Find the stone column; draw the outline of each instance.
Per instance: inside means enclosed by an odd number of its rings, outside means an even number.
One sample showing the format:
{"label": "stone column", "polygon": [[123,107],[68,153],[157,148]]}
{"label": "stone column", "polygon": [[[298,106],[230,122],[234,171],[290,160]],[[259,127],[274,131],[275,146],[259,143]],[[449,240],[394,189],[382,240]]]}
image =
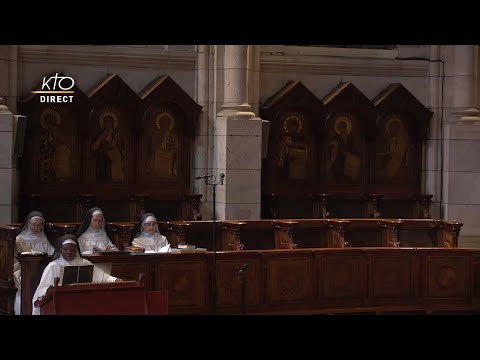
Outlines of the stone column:
{"label": "stone column", "polygon": [[250,110],[252,109],[248,101],[247,87],[248,67],[248,45],[225,45],[224,58],[224,99],[222,109],[217,116],[226,117],[235,117],[250,118],[256,115]]}
{"label": "stone column", "polygon": [[444,218],[458,221],[464,223],[458,242],[459,246],[480,246],[480,225],[478,221],[478,215],[480,211],[480,152],[480,121],[478,85],[479,45],[456,45],[446,47],[446,85],[445,100],[446,106],[444,146],[443,179]]}
{"label": "stone column", "polygon": [[[261,183],[261,166],[262,122],[260,118],[256,117],[248,100],[253,78],[249,69],[258,69],[251,59],[259,60],[259,56],[249,56],[249,52],[253,51],[253,47],[248,45],[225,45],[222,50],[217,46],[218,54],[225,54],[221,58],[217,56],[217,65],[216,69],[218,78],[223,78],[223,102],[215,119],[213,137],[213,157],[212,172],[218,179],[220,173],[226,174],[224,185],[217,188],[216,218],[220,220],[229,219],[260,219]],[[221,89],[221,83],[216,87]]]}
{"label": "stone column", "polygon": [[3,225],[17,220],[12,210],[14,207],[14,191],[15,165],[13,160],[14,117],[7,107],[3,98],[0,98],[0,185],[0,224]]}

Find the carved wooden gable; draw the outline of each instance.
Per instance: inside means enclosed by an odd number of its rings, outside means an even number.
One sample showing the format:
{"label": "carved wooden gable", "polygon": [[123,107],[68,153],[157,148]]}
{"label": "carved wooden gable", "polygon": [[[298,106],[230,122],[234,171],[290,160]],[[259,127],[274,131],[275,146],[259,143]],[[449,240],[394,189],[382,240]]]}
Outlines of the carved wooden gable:
{"label": "carved wooden gable", "polygon": [[[319,178],[319,158],[318,138],[323,128],[324,116],[324,107],[321,101],[298,80],[287,84],[278,92],[266,101],[260,110],[260,117],[270,120],[270,126],[267,156],[262,167],[262,179],[264,191],[275,192],[293,192],[297,189],[305,192],[305,186],[313,189]],[[304,185],[301,187],[291,187],[300,184]]]}
{"label": "carved wooden gable", "polygon": [[[417,217],[419,205],[428,210],[431,195],[421,193],[422,145],[427,133],[428,121],[433,113],[428,109],[400,84],[392,84],[371,101],[350,82],[341,82],[319,102],[300,82],[290,82],[268,100],[261,110],[261,117],[272,122],[267,157],[262,167],[262,216],[274,218],[315,217]],[[299,112],[305,119],[302,132],[298,130],[300,121],[294,119],[292,127],[296,136],[289,135],[288,124],[289,114],[293,115]],[[286,158],[293,161],[280,172],[278,164],[286,163]],[[284,154],[295,154],[291,160]],[[308,166],[313,158],[315,168]],[[297,180],[303,177],[308,180],[302,182]]]}
{"label": "carved wooden gable", "polygon": [[375,130],[375,145],[372,149],[373,182],[377,184],[391,184],[395,187],[399,184],[410,185],[410,192],[421,191],[422,143],[426,136],[429,121],[433,113],[422,104],[402,85],[398,83],[389,86],[376,97],[373,102],[377,110],[378,115]]}
{"label": "carved wooden gable", "polygon": [[149,192],[175,190],[179,193],[188,192],[190,185],[190,170],[191,146],[195,133],[198,117],[202,107],[198,104],[168,76],[161,76],[146,87],[141,94],[142,105],[141,110],[141,118],[139,129],[138,151],[139,157],[138,178],[140,187],[148,187],[155,184],[162,184],[161,187],[152,188]]}
{"label": "carved wooden gable", "polygon": [[91,102],[92,110],[82,130],[85,136],[83,151],[85,155],[84,175],[86,183],[100,185],[127,185],[134,182],[134,149],[133,136],[136,126],[136,111],[139,105],[139,97],[116,73],[108,76],[102,81],[90,92],[88,97]]}
{"label": "carved wooden gable", "polygon": [[[24,219],[27,213],[33,210],[41,210],[50,221],[81,221],[86,210],[92,206],[101,207],[109,221],[134,221],[147,209],[157,215],[160,220],[199,219],[198,209],[201,194],[190,194],[190,155],[194,139],[195,127],[201,108],[168,76],[162,76],[145,88],[141,98],[115,73],[103,79],[86,95],[75,87],[71,88],[73,101],[69,103],[41,103],[40,98],[43,94],[33,92],[18,104],[20,112],[28,117],[24,154],[21,159],[22,171],[20,190],[20,218]],[[50,77],[46,77],[34,90],[38,91]],[[64,74],[55,74],[61,78]]]}
{"label": "carved wooden gable", "polygon": [[324,157],[322,162],[324,171],[324,178],[326,183],[331,185],[346,184],[361,184],[367,182],[367,162],[366,149],[369,130],[369,123],[374,110],[373,106],[369,99],[350,82],[342,82],[322,100],[325,106],[327,114],[326,127],[326,139],[323,143],[323,151]]}
{"label": "carved wooden gable", "polygon": [[[23,160],[27,159],[30,161],[22,161],[21,166],[22,170],[21,187],[27,191],[34,188],[37,190],[55,187],[57,191],[69,190],[72,185],[78,184],[80,171],[80,148],[75,140],[78,135],[78,128],[88,115],[88,108],[86,95],[75,85],[70,88],[69,84],[64,83],[62,87],[70,89],[62,93],[48,93],[48,91],[59,91],[54,89],[53,81],[50,81],[46,87],[44,82],[56,76],[57,81],[67,75],[60,73],[54,73],[47,76],[33,88],[30,94],[18,102],[19,112],[27,116],[27,127]],[[57,102],[59,97],[62,102]],[[67,76],[67,80],[72,78]]]}

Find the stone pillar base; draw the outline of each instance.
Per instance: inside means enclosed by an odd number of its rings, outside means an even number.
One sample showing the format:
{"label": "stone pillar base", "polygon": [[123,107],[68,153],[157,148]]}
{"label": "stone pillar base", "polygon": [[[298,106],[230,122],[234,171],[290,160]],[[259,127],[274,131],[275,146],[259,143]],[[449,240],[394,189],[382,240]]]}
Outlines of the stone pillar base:
{"label": "stone pillar base", "polygon": [[262,122],[261,118],[240,119],[236,117],[226,117],[218,116],[215,121],[213,167],[212,173],[218,178],[220,173],[225,173],[224,185],[217,185],[216,190],[216,219],[220,220],[245,219],[259,219],[261,212],[261,172],[262,138]]}

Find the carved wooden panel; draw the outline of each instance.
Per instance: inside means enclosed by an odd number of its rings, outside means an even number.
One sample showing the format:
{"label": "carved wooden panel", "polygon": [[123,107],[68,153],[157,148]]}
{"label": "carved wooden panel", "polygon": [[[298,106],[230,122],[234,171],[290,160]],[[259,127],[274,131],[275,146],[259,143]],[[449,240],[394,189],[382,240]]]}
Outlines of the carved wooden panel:
{"label": "carved wooden panel", "polygon": [[426,297],[435,298],[461,298],[466,296],[466,287],[467,275],[465,257],[461,256],[426,256]]}
{"label": "carved wooden panel", "polygon": [[[345,248],[341,249],[315,249],[244,251],[221,252],[217,254],[219,269],[218,313],[240,313],[241,309],[237,300],[239,292],[235,277],[242,266],[247,263],[247,304],[249,313],[334,313],[399,311],[410,313],[414,311],[466,311],[472,313],[478,312],[480,303],[479,299],[478,266],[480,251],[473,249],[384,249],[360,249]],[[169,298],[176,302],[170,305],[170,312],[177,314],[211,314],[213,309],[211,279],[213,259],[212,252],[206,254],[165,254],[114,256],[93,255],[86,258],[94,263],[112,263],[115,270],[117,264],[128,263],[131,271],[135,271],[135,265],[142,265],[152,270],[149,290],[169,290]],[[45,266],[50,261],[49,257],[21,256],[23,301],[31,313],[31,298]],[[0,281],[0,299],[9,291]],[[250,296],[250,290],[259,295],[254,300]],[[250,288],[256,281],[258,288],[254,290]]]}
{"label": "carved wooden panel", "polygon": [[309,253],[305,252],[304,254],[298,253],[294,253],[289,256],[278,254],[269,258],[268,254],[265,258],[266,274],[265,280],[266,282],[266,300],[268,304],[275,305],[279,305],[300,302],[308,302],[312,300],[313,290],[313,284],[308,280],[312,273],[312,259]]}
{"label": "carved wooden panel", "polygon": [[316,152],[314,139],[312,129],[306,119],[304,113],[297,111],[287,111],[279,115],[279,121],[282,125],[282,130],[279,136],[274,142],[277,146],[275,157],[277,169],[280,176],[279,179],[284,182],[299,181],[310,181],[315,175],[314,170],[316,167]]}
{"label": "carved wooden panel", "polygon": [[158,266],[157,272],[159,277],[162,290],[168,290],[169,298],[169,305],[170,309],[190,307],[191,308],[203,308],[206,304],[206,300],[209,294],[206,293],[208,289],[206,279],[207,272],[205,258],[202,257],[203,260],[194,261],[170,262],[163,263]]}
{"label": "carved wooden panel", "polygon": [[413,281],[414,259],[410,254],[402,256],[392,252],[390,257],[383,257],[378,255],[370,258],[370,282],[369,286],[372,302],[387,298],[392,299],[397,299],[406,301],[414,297],[415,293],[415,284]]}
{"label": "carved wooden panel", "polygon": [[44,184],[50,184],[59,182],[66,183],[72,183],[74,180],[74,165],[76,162],[76,148],[74,140],[76,135],[76,127],[72,117],[66,113],[67,109],[64,107],[48,106],[39,113],[39,121],[40,128],[38,132],[40,136],[35,138],[35,148],[38,149],[39,161],[35,163],[35,172],[38,182]]}
{"label": "carved wooden panel", "polygon": [[139,129],[139,138],[137,150],[139,155],[138,162],[137,176],[141,191],[148,188],[148,193],[154,196],[167,192],[175,192],[179,194],[190,193],[190,162],[192,145],[199,114],[202,108],[182,89],[168,76],[160,76],[145,87],[139,95],[142,101],[141,112],[141,118]]}
{"label": "carved wooden panel", "polygon": [[323,145],[324,163],[324,172],[329,188],[344,184],[361,184],[366,182],[368,172],[366,150],[367,138],[372,120],[373,106],[369,99],[350,82],[342,82],[322,99],[327,111],[327,119],[326,124],[327,138]]}
{"label": "carved wooden panel", "polygon": [[130,163],[128,154],[132,152],[132,144],[127,135],[129,131],[126,121],[127,118],[120,108],[112,106],[107,106],[94,112],[90,118],[92,130],[89,134],[88,144],[90,145],[87,151],[88,159],[95,159],[95,161],[87,161],[86,176],[88,182],[103,184],[105,183],[123,185],[127,184]]}
{"label": "carved wooden panel", "polygon": [[360,256],[353,256],[331,257],[325,258],[318,256],[321,254],[316,254],[317,258],[317,274],[319,294],[319,300],[323,301],[327,299],[356,299],[361,302],[363,295],[362,290],[365,280],[362,274],[363,269]]}
{"label": "carved wooden panel", "polygon": [[180,155],[188,151],[185,147],[182,125],[181,127],[183,114],[176,111],[172,106],[154,106],[149,109],[145,115],[142,130],[140,150],[140,176],[143,182],[155,183],[156,182],[173,182],[178,181],[182,164]]}
{"label": "carved wooden panel", "polygon": [[286,194],[299,191],[291,186],[298,185],[312,189],[320,177],[319,164],[318,134],[323,130],[323,103],[316,97],[298,80],[287,84],[279,91],[266,101],[260,111],[261,117],[270,121],[270,126],[268,143],[267,156],[262,167],[262,179],[264,191],[269,192],[278,192]]}
{"label": "carved wooden panel", "polygon": [[[31,93],[19,100],[18,107],[20,112],[27,117],[27,128],[23,154],[21,161],[22,172],[30,175],[21,177],[21,192],[32,194],[32,189],[48,189],[55,185],[57,193],[71,190],[73,185],[77,184],[79,180],[80,162],[80,142],[75,141],[79,135],[78,131],[80,123],[85,121],[88,111],[87,97],[75,84],[72,89],[71,102],[46,102],[44,98],[57,97],[48,95],[40,95],[39,91],[43,90],[42,81],[34,87]],[[57,76],[65,76],[62,72]],[[48,83],[53,86],[52,82]]]}
{"label": "carved wooden panel", "polygon": [[[384,217],[397,217],[402,218],[415,217],[411,207],[410,195],[421,192],[422,149],[431,112],[400,84],[393,84],[383,91],[372,101],[351,82],[341,82],[318,102],[317,98],[298,81],[289,83],[265,102],[261,110],[262,118],[269,120],[271,125],[267,156],[262,167],[263,218],[273,217],[271,210],[275,209],[275,218],[313,218],[317,212],[313,205],[300,200],[292,201],[289,197],[294,192],[297,199],[304,199],[316,193],[326,193],[332,196],[330,204],[330,218],[343,218],[368,217],[363,206],[355,200],[363,193],[377,194],[394,203],[387,205]],[[305,100],[300,102],[298,94],[304,94]],[[316,164],[312,169],[311,160]]]}
{"label": "carved wooden panel", "polygon": [[362,167],[364,159],[364,149],[363,142],[362,125],[358,117],[353,113],[336,113],[332,115],[327,124],[328,138],[326,146],[326,152],[325,171],[327,182],[331,184],[360,183],[362,180]]}
{"label": "carved wooden panel", "polygon": [[397,188],[387,186],[383,188],[395,193],[404,192],[421,192],[422,142],[425,138],[432,112],[419,102],[403,85],[396,83],[388,86],[373,100],[378,116],[376,123],[375,136],[375,145],[372,149],[372,182],[376,184],[386,184],[397,185]]}
{"label": "carved wooden panel", "polygon": [[[20,220],[31,210],[41,210],[50,221],[69,222],[82,220],[77,207],[84,196],[95,198],[95,204],[111,214],[110,219],[116,221],[136,220],[131,213],[131,197],[135,194],[149,194],[149,211],[154,212],[160,219],[177,220],[194,212],[181,211],[180,199],[190,192],[191,151],[197,122],[201,107],[168,76],[161,77],[145,88],[140,98],[117,74],[109,74],[85,94],[74,86],[72,103],[53,103],[40,101],[42,96],[35,92],[41,90],[42,82],[30,94],[21,99],[18,105],[20,112],[28,117],[24,154],[21,160],[22,174],[20,188]],[[192,194],[200,200],[201,194]]]}
{"label": "carved wooden panel", "polygon": [[245,292],[245,297],[246,305],[250,307],[258,305],[260,300],[259,298],[260,268],[260,258],[249,260],[245,259],[237,260],[217,260],[218,282],[218,290],[217,305],[219,308],[224,307],[238,307],[241,305],[242,297],[242,290],[241,277],[239,271],[244,264],[249,264],[245,272],[246,279]]}
{"label": "carved wooden panel", "polygon": [[392,114],[385,117],[380,121],[378,126],[375,147],[374,170],[375,183],[389,183],[393,184],[406,183],[416,183],[419,175],[419,167],[421,170],[422,149],[413,139],[412,132],[406,119],[400,115],[396,114]]}
{"label": "carved wooden panel", "polygon": [[134,183],[135,157],[134,136],[137,125],[137,116],[140,105],[140,100],[136,93],[116,74],[111,74],[95,86],[89,93],[88,97],[92,107],[88,120],[82,125],[82,132],[84,136],[84,145],[83,149],[84,157],[84,177],[83,181],[87,184],[95,184],[97,193],[99,187],[107,189],[107,193],[117,188],[126,188]]}
{"label": "carved wooden panel", "polygon": [[[19,194],[20,201],[19,218],[23,219],[30,210],[41,210],[48,220],[54,218],[58,221],[73,221],[74,209],[67,210],[73,194],[76,190],[80,181],[81,165],[81,144],[79,130],[79,126],[88,117],[89,107],[86,95],[74,85],[70,91],[74,93],[68,96],[54,95],[40,95],[39,91],[43,91],[41,80],[29,94],[19,99],[18,104],[19,113],[27,117],[27,126],[24,143],[23,155],[20,159],[19,165],[21,172]],[[72,102],[56,102],[57,98],[71,98]],[[45,101],[46,98],[54,98],[55,102]],[[57,76],[64,76],[60,72]],[[53,82],[49,82],[50,86],[53,86]],[[52,202],[46,206],[47,201]],[[50,79],[50,75],[44,77]]]}

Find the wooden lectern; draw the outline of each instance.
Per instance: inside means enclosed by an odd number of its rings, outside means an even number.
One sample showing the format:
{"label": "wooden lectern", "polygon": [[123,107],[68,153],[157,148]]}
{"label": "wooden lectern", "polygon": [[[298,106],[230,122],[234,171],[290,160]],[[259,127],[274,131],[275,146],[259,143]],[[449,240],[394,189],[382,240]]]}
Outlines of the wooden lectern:
{"label": "wooden lectern", "polygon": [[58,286],[59,278],[55,278],[55,285],[49,288],[44,297],[35,302],[35,306],[40,307],[42,315],[164,315],[168,314],[168,294],[166,290],[158,291],[147,291],[141,274],[138,281],[125,281],[101,283],[91,283],[75,284],[64,286]]}

